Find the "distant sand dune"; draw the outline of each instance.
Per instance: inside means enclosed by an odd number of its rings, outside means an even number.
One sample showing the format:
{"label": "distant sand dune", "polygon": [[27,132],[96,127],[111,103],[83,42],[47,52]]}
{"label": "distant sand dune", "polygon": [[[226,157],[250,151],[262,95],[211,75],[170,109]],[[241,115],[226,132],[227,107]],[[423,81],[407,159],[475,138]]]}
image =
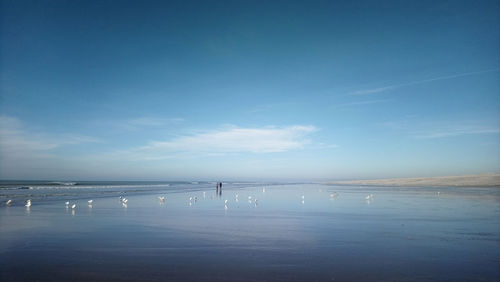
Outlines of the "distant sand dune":
{"label": "distant sand dune", "polygon": [[336,181],[330,182],[330,184],[357,185],[370,185],[393,186],[500,186],[500,174],[481,174],[477,175],[449,176],[415,178],[397,178],[389,179],[367,180]]}

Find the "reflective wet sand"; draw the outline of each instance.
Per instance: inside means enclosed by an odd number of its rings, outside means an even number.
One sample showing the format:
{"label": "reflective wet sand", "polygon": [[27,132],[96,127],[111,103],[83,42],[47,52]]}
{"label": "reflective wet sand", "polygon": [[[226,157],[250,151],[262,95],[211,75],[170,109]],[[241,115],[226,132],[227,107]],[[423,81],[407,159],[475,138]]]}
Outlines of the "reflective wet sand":
{"label": "reflective wet sand", "polygon": [[75,209],[65,207],[65,200],[38,203],[34,200],[30,209],[19,205],[0,207],[0,272],[2,281],[133,280],[247,281],[264,280],[294,281],[329,280],[497,280],[500,275],[500,196],[498,188],[431,188],[369,187],[312,185],[281,185],[240,188],[227,185],[219,196],[215,189],[170,193],[166,190],[127,196],[129,202],[125,205],[116,196],[94,198],[90,207],[84,195],[70,202],[78,204]]}

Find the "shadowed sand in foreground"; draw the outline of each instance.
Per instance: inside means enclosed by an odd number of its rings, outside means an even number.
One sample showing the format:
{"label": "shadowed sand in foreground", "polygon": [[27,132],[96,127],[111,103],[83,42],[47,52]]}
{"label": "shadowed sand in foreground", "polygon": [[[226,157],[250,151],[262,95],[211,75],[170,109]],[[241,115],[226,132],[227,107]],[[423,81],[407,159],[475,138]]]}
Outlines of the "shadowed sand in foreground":
{"label": "shadowed sand in foreground", "polygon": [[398,178],[388,179],[366,180],[336,181],[331,182],[328,184],[353,185],[371,185],[394,186],[500,186],[500,174],[481,174],[477,175],[449,176],[413,178]]}

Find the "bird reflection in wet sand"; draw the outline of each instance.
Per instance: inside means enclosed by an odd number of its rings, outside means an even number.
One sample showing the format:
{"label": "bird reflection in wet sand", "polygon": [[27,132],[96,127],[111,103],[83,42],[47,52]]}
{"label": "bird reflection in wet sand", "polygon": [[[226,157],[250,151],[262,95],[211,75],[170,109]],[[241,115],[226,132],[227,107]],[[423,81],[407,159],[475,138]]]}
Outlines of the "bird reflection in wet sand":
{"label": "bird reflection in wet sand", "polygon": [[367,205],[371,204],[372,200],[373,202],[373,194],[370,194],[366,196],[365,199],[366,204],[369,204]]}

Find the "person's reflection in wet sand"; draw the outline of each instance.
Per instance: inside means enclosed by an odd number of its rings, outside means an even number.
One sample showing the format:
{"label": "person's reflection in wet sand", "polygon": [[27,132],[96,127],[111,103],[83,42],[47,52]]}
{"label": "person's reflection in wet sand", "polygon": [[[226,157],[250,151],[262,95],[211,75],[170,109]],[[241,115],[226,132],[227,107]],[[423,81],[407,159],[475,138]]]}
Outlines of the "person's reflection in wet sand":
{"label": "person's reflection in wet sand", "polygon": [[218,182],[217,184],[218,190],[218,194],[220,198],[222,195],[222,182]]}
{"label": "person's reflection in wet sand", "polygon": [[221,182],[217,182],[216,189],[216,195],[218,195],[220,197],[222,194],[222,184]]}

